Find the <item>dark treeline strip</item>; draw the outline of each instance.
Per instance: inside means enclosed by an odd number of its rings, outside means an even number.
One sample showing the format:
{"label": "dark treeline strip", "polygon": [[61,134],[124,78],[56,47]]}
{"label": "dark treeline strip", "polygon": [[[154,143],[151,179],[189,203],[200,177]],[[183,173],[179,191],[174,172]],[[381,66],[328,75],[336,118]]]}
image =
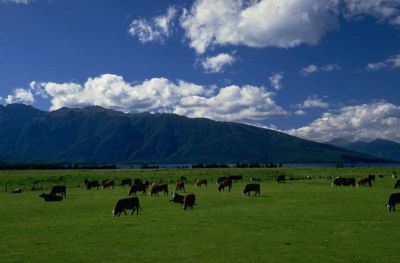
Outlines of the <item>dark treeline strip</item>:
{"label": "dark treeline strip", "polygon": [[72,165],[70,164],[17,164],[1,164],[0,166],[0,170],[63,170],[84,169],[117,169],[116,165],[105,165],[89,164],[91,165],[77,164]]}

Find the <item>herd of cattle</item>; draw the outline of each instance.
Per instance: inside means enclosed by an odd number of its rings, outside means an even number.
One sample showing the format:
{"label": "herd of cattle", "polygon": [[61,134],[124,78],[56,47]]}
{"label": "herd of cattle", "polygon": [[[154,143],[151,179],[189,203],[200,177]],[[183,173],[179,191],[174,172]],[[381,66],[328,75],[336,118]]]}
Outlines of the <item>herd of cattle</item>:
{"label": "herd of cattle", "polygon": [[[112,213],[115,216],[119,216],[123,211],[126,215],[126,210],[132,210],[132,214],[136,211],[137,215],[141,209],[139,199],[136,195],[138,192],[145,196],[151,182],[147,180],[142,180],[138,178],[133,180],[129,178],[121,180],[120,184],[122,187],[131,186],[128,195],[134,197],[119,199]],[[185,193],[185,187],[186,177],[181,177],[175,185],[171,200],[168,202],[180,203],[184,209],[193,209],[197,197],[193,193],[183,194],[179,194],[178,191]],[[333,179],[332,186],[360,186],[365,185],[371,187],[376,175],[369,175],[358,180],[351,178],[337,177]],[[40,197],[47,201],[60,201],[66,197],[66,186],[53,186],[49,194],[42,193]],[[239,175],[219,177],[216,182],[218,186],[217,191],[225,191],[225,187],[230,191],[232,187],[232,182],[243,180],[243,176]],[[85,179],[84,183],[87,190],[94,188],[98,189],[101,187],[105,189],[114,188],[115,182],[111,180],[103,180],[101,184],[96,180],[90,181]],[[251,183],[247,183],[243,191],[243,195],[250,195],[251,192],[254,192],[255,196],[260,196],[260,183],[254,183],[262,180],[260,178],[250,177]],[[168,196],[168,183],[153,183],[149,192],[150,196],[158,196],[160,192]],[[400,203],[400,193],[394,193],[390,195],[387,205],[388,211],[395,211],[396,204]],[[207,179],[200,179],[195,182],[196,187],[207,186],[208,184]],[[285,183],[287,179],[284,175],[280,175],[275,178],[278,183]],[[394,188],[400,188],[400,179],[396,181]],[[12,193],[21,193],[23,189],[19,188],[12,191]],[[306,179],[312,179],[309,175]],[[397,176],[392,175],[394,180]],[[332,179],[329,175],[327,178]]]}

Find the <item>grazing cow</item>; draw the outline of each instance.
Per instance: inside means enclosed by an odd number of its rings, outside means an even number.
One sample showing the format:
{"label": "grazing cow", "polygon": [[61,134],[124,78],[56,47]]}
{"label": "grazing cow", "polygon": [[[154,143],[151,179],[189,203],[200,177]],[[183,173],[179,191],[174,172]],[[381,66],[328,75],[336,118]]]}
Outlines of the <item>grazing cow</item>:
{"label": "grazing cow", "polygon": [[228,191],[230,191],[232,186],[232,181],[230,180],[225,180],[221,182],[218,187],[218,191],[224,190],[226,186],[227,188],[228,186]]}
{"label": "grazing cow", "polygon": [[186,210],[187,208],[192,209],[195,204],[195,195],[192,193],[190,193],[184,196],[185,195],[180,195],[175,192],[177,191],[174,191],[173,195],[173,199],[172,199],[168,202],[172,202],[182,204],[182,207]]}
{"label": "grazing cow", "polygon": [[122,179],[120,185],[124,187],[126,186],[124,185],[128,185],[131,186],[132,184],[132,179]]}
{"label": "grazing cow", "polygon": [[395,211],[395,205],[399,203],[400,203],[400,193],[394,193],[392,194],[391,194],[389,198],[388,203],[386,206],[389,210],[390,212],[391,210]]}
{"label": "grazing cow", "polygon": [[185,189],[184,182],[180,181],[182,182],[177,182],[175,188],[175,190],[183,190],[181,191],[185,192]]}
{"label": "grazing cow", "polygon": [[190,194],[185,195],[183,199],[183,208],[185,211],[188,207],[191,210],[195,204],[195,199],[196,199],[194,194],[192,193],[188,193]]}
{"label": "grazing cow", "polygon": [[144,180],[143,183],[144,186],[147,191],[149,184],[150,186],[150,182],[148,180]]}
{"label": "grazing cow", "polygon": [[238,180],[243,180],[243,176],[241,175],[231,175],[233,176],[228,176],[227,180],[237,181]]}
{"label": "grazing cow", "polygon": [[281,175],[277,176],[277,182],[280,183],[285,183],[286,181],[286,179],[284,175]]}
{"label": "grazing cow", "polygon": [[98,190],[100,186],[99,182],[97,181],[99,180],[89,181],[86,179],[85,182],[86,188],[87,190],[91,190],[91,188],[96,187],[97,189]]}
{"label": "grazing cow", "polygon": [[22,193],[23,189],[22,188],[19,188],[12,190],[11,193]]}
{"label": "grazing cow", "polygon": [[261,178],[258,178],[252,177],[251,176],[250,181],[257,181],[257,182],[261,181]]}
{"label": "grazing cow", "polygon": [[400,179],[398,180],[397,180],[394,187],[395,189],[400,188]]}
{"label": "grazing cow", "polygon": [[369,185],[370,187],[372,186],[372,182],[370,178],[368,177],[364,177],[366,178],[362,178],[357,181],[357,187],[361,185]]}
{"label": "grazing cow", "polygon": [[145,195],[146,195],[146,189],[147,189],[145,185],[142,183],[140,184],[134,184],[132,185],[128,194],[129,196],[132,195],[136,195],[136,192],[140,192],[140,191],[142,192],[142,196]]}
{"label": "grazing cow", "polygon": [[225,177],[221,177],[217,178],[216,184],[219,184],[223,181],[228,180],[228,177],[224,176]]}
{"label": "grazing cow", "polygon": [[54,195],[42,193],[42,194],[38,196],[45,199],[44,200],[47,202],[54,201],[60,201],[64,198],[61,196]]}
{"label": "grazing cow", "polygon": [[243,190],[243,195],[248,194],[250,197],[250,192],[253,191],[255,192],[255,197],[256,195],[260,196],[260,184],[256,183],[252,184],[247,184],[245,187],[244,192]]}
{"label": "grazing cow", "polygon": [[336,178],[335,178],[332,184],[332,186],[351,186],[349,185],[355,186],[356,184],[356,182],[354,178],[344,178],[338,177]]}
{"label": "grazing cow", "polygon": [[139,202],[139,198],[137,197],[132,197],[128,198],[120,199],[117,203],[113,211],[112,212],[113,217],[118,216],[123,212],[127,215],[125,210],[130,209],[132,209],[132,213],[131,214],[132,216],[136,209],[137,216],[139,212],[139,208],[141,211],[142,209]]}
{"label": "grazing cow", "polygon": [[164,192],[164,195],[168,195],[168,185],[164,183],[162,184],[154,184],[150,192],[151,195],[158,195],[156,196],[160,195],[158,193],[162,191]]}
{"label": "grazing cow", "polygon": [[196,183],[196,187],[199,186],[201,187],[201,185],[205,184],[203,185],[207,186],[207,180],[205,179],[199,179],[201,180],[197,180]]}
{"label": "grazing cow", "polygon": [[374,181],[376,177],[375,175],[368,175],[368,178],[372,181]]}
{"label": "grazing cow", "polygon": [[103,189],[108,188],[112,188],[113,190],[115,185],[114,181],[104,180],[102,183]]}
{"label": "grazing cow", "polygon": [[62,197],[66,198],[66,187],[64,186],[53,186],[51,191],[50,194],[50,195],[54,195],[61,194]]}

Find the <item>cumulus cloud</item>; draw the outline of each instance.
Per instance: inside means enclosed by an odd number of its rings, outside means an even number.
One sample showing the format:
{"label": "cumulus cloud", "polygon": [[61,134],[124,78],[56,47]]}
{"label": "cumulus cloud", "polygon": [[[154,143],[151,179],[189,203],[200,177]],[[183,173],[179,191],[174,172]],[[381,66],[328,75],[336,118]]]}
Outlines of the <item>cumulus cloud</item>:
{"label": "cumulus cloud", "polygon": [[311,95],[302,103],[297,105],[297,108],[300,109],[320,108],[329,108],[329,103],[324,101],[321,97],[320,99],[317,95]]}
{"label": "cumulus cloud", "polygon": [[375,71],[386,68],[400,68],[400,54],[393,56],[382,61],[371,63],[370,63],[366,66],[366,70],[371,71]]}
{"label": "cumulus cloud", "polygon": [[0,99],[0,103],[2,100],[7,104],[18,103],[29,104],[33,104],[35,100],[34,101],[34,97],[31,91],[22,88],[18,88],[13,90],[13,94],[12,95],[8,95],[5,99],[1,99],[1,96]]}
{"label": "cumulus cloud", "polygon": [[280,73],[275,73],[271,76],[269,78],[270,84],[275,90],[279,90],[283,88],[282,82],[284,73],[282,72],[278,72]]}
{"label": "cumulus cloud", "polygon": [[201,64],[205,71],[211,73],[218,73],[223,72],[224,68],[229,65],[232,65],[235,61],[236,60],[232,55],[224,53],[222,53],[212,57],[206,57],[205,59],[201,60]]}
{"label": "cumulus cloud", "polygon": [[356,17],[357,18],[362,17],[366,15],[372,16],[381,21],[387,21],[390,23],[400,25],[400,2],[397,0],[343,0],[343,12],[346,18],[352,18]]}
{"label": "cumulus cloud", "polygon": [[307,114],[306,111],[299,109],[301,110],[297,110],[293,113],[296,115],[302,116]]}
{"label": "cumulus cloud", "polygon": [[181,20],[181,25],[184,29],[191,46],[199,53],[204,53],[209,46],[218,45],[243,45],[251,47],[280,47],[284,48],[293,47],[303,44],[308,44],[313,45],[318,43],[324,32],[336,29],[338,25],[337,19],[330,9],[326,1],[314,0],[286,0],[276,1],[264,0],[256,1],[250,0],[246,1],[242,0],[196,0],[190,10],[185,10]]}
{"label": "cumulus cloud", "polygon": [[318,72],[318,67],[316,65],[312,64],[310,65],[305,67],[301,69],[299,73],[303,76],[307,76],[314,73]]}
{"label": "cumulus cloud", "polygon": [[190,117],[204,117],[216,120],[247,122],[253,122],[263,120],[275,116],[280,116],[288,114],[273,100],[275,94],[266,90],[262,87],[247,85],[241,87],[234,85],[219,88],[214,86],[207,87],[183,81],[173,82],[164,78],[153,78],[137,84],[131,84],[127,82],[120,76],[108,74],[104,74],[96,78],[89,78],[84,84],[70,83],[36,82],[31,84],[31,88],[40,89],[51,99],[51,111],[64,107],[81,107],[91,105],[95,105],[127,112],[147,112],[174,113]]}
{"label": "cumulus cloud", "polygon": [[368,141],[379,138],[400,142],[400,113],[400,106],[395,105],[384,101],[380,101],[367,104],[343,107],[336,112],[324,112],[321,117],[315,120],[308,125],[297,129],[288,130],[287,132],[292,135],[301,137],[322,142],[327,142],[337,138],[346,139],[352,141]]}
{"label": "cumulus cloud", "polygon": [[326,64],[320,67],[316,66],[318,65],[311,64],[301,69],[299,73],[303,76],[307,76],[321,71],[326,72],[338,71],[342,69],[341,68],[338,64]]}
{"label": "cumulus cloud", "polygon": [[136,19],[132,21],[129,27],[128,32],[131,36],[138,38],[140,42],[144,43],[151,42],[162,42],[168,37],[172,34],[172,28],[177,14],[177,10],[173,7],[169,7],[165,15],[158,16],[150,20],[144,19]]}

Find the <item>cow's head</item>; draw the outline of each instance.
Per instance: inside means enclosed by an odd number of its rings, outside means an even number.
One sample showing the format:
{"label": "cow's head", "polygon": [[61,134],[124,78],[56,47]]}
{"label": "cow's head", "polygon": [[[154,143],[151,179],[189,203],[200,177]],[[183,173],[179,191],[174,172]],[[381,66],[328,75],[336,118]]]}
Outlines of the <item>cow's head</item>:
{"label": "cow's head", "polygon": [[115,210],[112,210],[112,217],[115,217]]}

